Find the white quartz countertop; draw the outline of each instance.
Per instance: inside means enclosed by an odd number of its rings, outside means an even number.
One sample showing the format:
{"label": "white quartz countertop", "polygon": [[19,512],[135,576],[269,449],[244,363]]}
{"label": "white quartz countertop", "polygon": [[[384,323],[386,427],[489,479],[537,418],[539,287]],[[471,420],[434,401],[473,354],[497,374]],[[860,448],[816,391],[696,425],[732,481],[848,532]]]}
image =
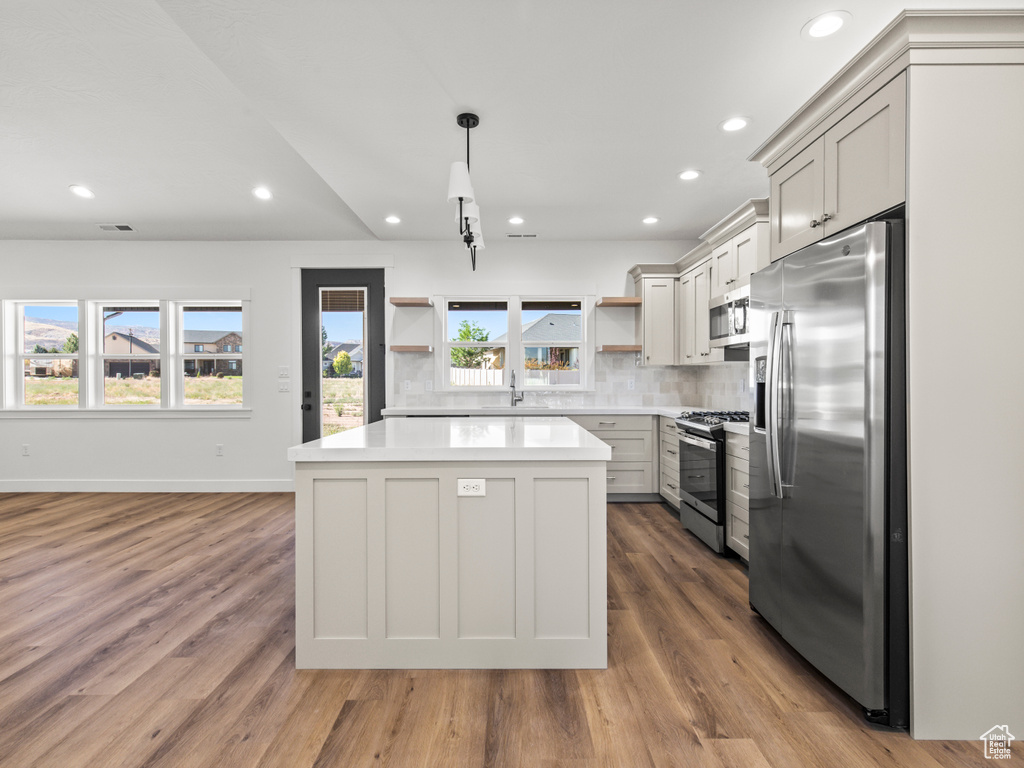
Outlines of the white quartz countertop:
{"label": "white quartz countertop", "polygon": [[473,418],[388,419],[289,448],[287,458],[295,462],[422,462],[517,461],[608,461],[611,457],[610,447],[570,420],[559,416],[478,416]]}
{"label": "white quartz countertop", "polygon": [[535,406],[521,405],[516,407],[502,406],[434,407],[395,407],[382,409],[382,414],[385,418],[413,416],[464,416],[483,417],[503,415],[524,416],[595,415],[654,415],[674,417],[685,411],[709,409],[699,406],[676,405],[670,406],[605,406],[583,407]]}

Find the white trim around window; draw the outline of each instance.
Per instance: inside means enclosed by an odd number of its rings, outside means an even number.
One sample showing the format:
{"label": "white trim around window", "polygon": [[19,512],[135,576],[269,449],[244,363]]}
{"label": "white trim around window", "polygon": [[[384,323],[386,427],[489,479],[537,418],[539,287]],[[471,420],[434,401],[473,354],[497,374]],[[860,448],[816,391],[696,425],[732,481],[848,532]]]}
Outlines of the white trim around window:
{"label": "white trim around window", "polygon": [[[594,297],[579,295],[540,296],[532,295],[479,296],[435,296],[435,305],[442,316],[438,325],[440,337],[434,348],[441,352],[435,355],[435,377],[441,391],[471,393],[504,392],[509,388],[511,371],[515,369],[517,389],[528,391],[588,391],[594,389],[594,349],[592,325],[594,321]],[[557,337],[523,340],[523,306],[561,303],[579,305],[580,321],[579,340]],[[505,303],[507,314],[507,329],[484,342],[451,340],[456,331],[448,325],[454,320],[449,311],[450,305],[457,304],[495,307]],[[578,366],[578,382],[560,383],[552,378],[576,379],[576,375],[546,376],[546,382],[528,384],[526,348],[548,354],[554,351],[571,356],[571,365]],[[452,350],[459,349],[487,351],[481,366],[489,372],[477,371],[480,383],[456,384],[453,379]],[[499,365],[497,359],[492,359],[496,353],[502,357]]]}
{"label": "white trim around window", "polygon": [[[249,321],[249,299],[245,298],[231,300],[199,298],[195,300],[136,298],[123,294],[112,299],[44,300],[9,299],[0,301],[0,416],[32,417],[50,414],[63,417],[116,415],[127,416],[203,414],[212,417],[246,417],[249,413],[249,385],[244,377]],[[25,349],[25,307],[77,307],[78,353],[36,353]],[[193,353],[185,350],[182,312],[191,309],[225,313],[223,329],[231,341],[216,352]],[[185,383],[185,368],[187,361],[199,362],[211,379],[217,379],[214,395]],[[105,333],[104,314],[115,328],[118,324],[112,313],[129,313],[147,309],[152,313],[144,323],[135,317],[136,325]],[[72,374],[60,375],[57,368],[42,370],[42,363],[76,371],[77,400],[73,399],[73,386],[57,379],[72,379]],[[118,396],[128,403],[106,402],[108,387],[112,393],[120,387],[130,392]],[[26,383],[30,378],[37,382],[34,402],[26,402]],[[30,377],[26,365],[38,358],[40,363]],[[51,390],[59,391],[64,402],[51,396]],[[121,376],[106,376],[108,368]],[[105,348],[105,336],[118,336],[109,340]]]}

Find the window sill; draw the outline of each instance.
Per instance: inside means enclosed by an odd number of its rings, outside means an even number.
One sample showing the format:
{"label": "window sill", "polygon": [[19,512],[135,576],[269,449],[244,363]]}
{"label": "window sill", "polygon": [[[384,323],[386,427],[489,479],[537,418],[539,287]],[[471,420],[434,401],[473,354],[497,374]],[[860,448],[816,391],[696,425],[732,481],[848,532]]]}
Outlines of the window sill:
{"label": "window sill", "polygon": [[125,419],[133,420],[144,419],[249,419],[252,415],[251,408],[221,408],[200,406],[188,408],[168,409],[125,408],[88,409],[45,407],[16,409],[0,411],[0,420],[11,419]]}

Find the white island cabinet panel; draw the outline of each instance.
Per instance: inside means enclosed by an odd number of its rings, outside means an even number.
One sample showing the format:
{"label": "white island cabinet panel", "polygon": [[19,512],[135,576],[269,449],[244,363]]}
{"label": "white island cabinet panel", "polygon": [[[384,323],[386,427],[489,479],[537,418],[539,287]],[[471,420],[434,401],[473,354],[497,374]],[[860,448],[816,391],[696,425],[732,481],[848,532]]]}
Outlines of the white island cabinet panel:
{"label": "white island cabinet panel", "polygon": [[386,638],[440,638],[439,488],[437,479],[389,478],[385,482],[385,565]]}
{"label": "white island cabinet panel", "polygon": [[516,557],[515,482],[512,478],[485,478],[487,497],[461,497],[457,499],[458,519],[458,637],[463,638],[514,638],[516,634]]}
{"label": "white island cabinet panel", "polygon": [[585,478],[536,479],[534,484],[535,619],[535,636],[545,638],[589,638],[589,513],[588,483]]}
{"label": "white island cabinet panel", "polygon": [[313,483],[314,505],[313,527],[315,581],[324,587],[314,595],[314,636],[325,638],[367,638],[367,489],[365,480],[319,479]]}
{"label": "white island cabinet panel", "polygon": [[[612,450],[571,420],[559,417],[391,419],[290,449],[289,458],[296,462],[296,665],[300,668],[540,668],[606,668],[607,662],[606,466]],[[458,496],[461,480],[481,480],[483,496]]]}

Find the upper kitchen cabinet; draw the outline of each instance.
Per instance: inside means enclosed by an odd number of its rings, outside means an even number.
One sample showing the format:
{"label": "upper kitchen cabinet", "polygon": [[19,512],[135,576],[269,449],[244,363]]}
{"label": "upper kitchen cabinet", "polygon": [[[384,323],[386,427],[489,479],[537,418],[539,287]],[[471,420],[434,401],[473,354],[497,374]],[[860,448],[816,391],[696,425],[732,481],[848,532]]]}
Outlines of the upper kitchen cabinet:
{"label": "upper kitchen cabinet", "polygon": [[636,294],[642,297],[641,316],[639,327],[642,350],[642,363],[646,365],[675,365],[677,345],[676,287],[678,276],[672,264],[637,264],[629,271],[636,284]]}
{"label": "upper kitchen cabinet", "polygon": [[906,74],[901,73],[843,117],[820,136],[801,148],[794,148],[795,155],[770,173],[770,258],[775,260],[906,201]]}
{"label": "upper kitchen cabinet", "polygon": [[702,235],[700,239],[711,246],[710,296],[714,297],[748,284],[751,274],[769,265],[769,232],[768,199],[760,198],[747,201]]}
{"label": "upper kitchen cabinet", "polygon": [[710,347],[710,327],[709,314],[712,278],[714,267],[712,258],[707,258],[708,246],[703,244],[682,259],[681,263],[691,264],[677,281],[677,342],[678,346],[677,357],[679,363],[685,365],[705,364],[722,361],[724,357],[723,350]]}

